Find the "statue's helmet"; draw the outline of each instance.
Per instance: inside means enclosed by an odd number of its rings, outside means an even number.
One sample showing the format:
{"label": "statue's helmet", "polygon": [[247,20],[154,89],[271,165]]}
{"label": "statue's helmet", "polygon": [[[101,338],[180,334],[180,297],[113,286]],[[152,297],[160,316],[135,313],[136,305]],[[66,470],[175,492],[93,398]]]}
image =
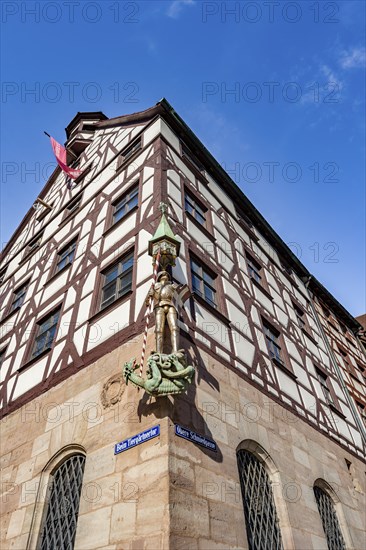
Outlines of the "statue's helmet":
{"label": "statue's helmet", "polygon": [[169,273],[166,271],[162,271],[158,273],[157,277],[157,281],[158,281],[164,276],[168,278],[169,280],[170,278]]}

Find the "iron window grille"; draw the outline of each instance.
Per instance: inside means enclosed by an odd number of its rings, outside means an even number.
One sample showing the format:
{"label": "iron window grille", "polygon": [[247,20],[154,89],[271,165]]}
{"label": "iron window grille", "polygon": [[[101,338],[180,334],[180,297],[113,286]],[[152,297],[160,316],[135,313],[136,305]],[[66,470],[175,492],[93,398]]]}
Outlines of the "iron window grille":
{"label": "iron window grille", "polygon": [[334,505],[330,496],[323,490],[316,486],[314,488],[314,492],[318,508],[326,538],[329,550],[346,550],[345,543],[340,528]]}
{"label": "iron window grille", "polygon": [[205,215],[205,211],[195,198],[193,198],[190,194],[186,193],[185,196],[185,210],[195,218],[201,225],[205,226],[206,220]]}
{"label": "iron window grille", "polygon": [[55,272],[57,273],[69,265],[71,265],[73,261],[75,254],[76,250],[77,238],[76,238],[72,241],[64,248],[58,253],[58,259]]}
{"label": "iron window grille", "polygon": [[249,276],[260,284],[262,284],[262,277],[260,273],[262,268],[260,264],[254,260],[251,256],[247,255],[247,263],[249,274]]}
{"label": "iron window grille", "polygon": [[133,256],[133,251],[130,254],[122,259],[104,272],[103,277],[104,278],[102,290],[101,309],[103,309],[131,290],[132,286]]}
{"label": "iron window grille", "polygon": [[81,455],[74,455],[66,460],[54,473],[49,492],[49,497],[47,511],[39,545],[40,550],[73,550],[74,546],[78,516],[82,482],[85,464],[85,456]]}
{"label": "iron window grille", "polygon": [[37,336],[36,336],[33,348],[32,357],[33,358],[37,357],[45,351],[51,348],[52,344],[54,340],[58,321],[60,313],[60,308],[52,313],[40,323],[38,325]]}
{"label": "iron window grille", "polygon": [[247,451],[241,450],[237,453],[237,458],[244,511],[249,550],[283,550],[281,534],[270,481],[264,466],[255,456]]}
{"label": "iron window grille", "polygon": [[27,290],[29,285],[29,281],[25,283],[14,292],[13,298],[10,309],[10,312],[14,311],[22,306],[22,305],[24,301]]}
{"label": "iron window grille", "polygon": [[193,291],[200,296],[205,300],[212,306],[216,308],[217,307],[216,300],[216,291],[214,278],[210,274],[207,270],[200,265],[197,261],[191,259],[191,263],[192,283]]}
{"label": "iron window grille", "polygon": [[273,327],[267,323],[263,323],[265,337],[268,350],[271,359],[274,359],[284,365],[284,362],[282,356],[281,348],[279,338],[280,340],[280,333]]}
{"label": "iron window grille", "polygon": [[320,370],[321,369],[316,368],[316,372],[318,380],[321,386],[324,397],[327,404],[330,404],[335,406],[334,400],[332,396],[331,391],[328,385],[328,379],[327,375]]}
{"label": "iron window grille", "polygon": [[138,205],[138,184],[116,202],[114,203],[113,224],[125,217],[128,213]]}

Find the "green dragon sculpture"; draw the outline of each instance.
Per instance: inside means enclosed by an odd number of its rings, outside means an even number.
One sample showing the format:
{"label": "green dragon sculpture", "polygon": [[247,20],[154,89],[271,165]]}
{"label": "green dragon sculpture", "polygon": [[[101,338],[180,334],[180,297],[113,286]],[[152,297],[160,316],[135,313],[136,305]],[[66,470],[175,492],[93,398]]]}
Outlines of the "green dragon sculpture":
{"label": "green dragon sculpture", "polygon": [[135,386],[143,388],[149,394],[155,396],[163,396],[184,393],[194,378],[195,370],[193,366],[188,366],[183,352],[179,351],[170,355],[159,353],[154,353],[148,358],[147,365],[147,378],[146,380],[134,372],[138,369],[133,358],[130,362],[125,362],[123,368],[123,376],[127,385],[130,380]]}

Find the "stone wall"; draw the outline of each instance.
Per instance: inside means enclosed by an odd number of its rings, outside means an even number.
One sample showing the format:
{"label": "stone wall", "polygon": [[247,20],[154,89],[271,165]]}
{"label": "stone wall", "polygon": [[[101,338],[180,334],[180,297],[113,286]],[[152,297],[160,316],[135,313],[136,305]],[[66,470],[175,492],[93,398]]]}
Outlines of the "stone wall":
{"label": "stone wall", "polygon": [[[113,376],[120,374],[123,362],[141,353],[141,337],[115,350],[5,418],[2,424],[2,513],[0,546],[2,550],[35,548],[44,510],[45,492],[51,471],[67,452],[85,450],[86,462],[75,546],[76,550],[189,549],[206,550],[248,548],[235,451],[241,444],[263,458],[271,479],[285,549],[309,550],[327,548],[312,488],[315,480],[320,478],[329,483],[334,492],[337,510],[348,546],[357,550],[363,547],[365,529],[362,511],[365,504],[364,467],[359,460],[286,409],[243,380],[238,372],[223,366],[201,350],[197,378],[187,395],[173,398],[151,399],[131,385],[112,384],[104,394],[104,403],[121,397],[113,406],[103,407],[101,399],[104,384]],[[118,455],[114,455],[115,443],[160,423],[161,436]],[[178,423],[216,441],[218,450],[214,453],[176,436],[173,423]],[[184,343],[192,357],[198,353]],[[148,349],[154,337],[150,331]]]}

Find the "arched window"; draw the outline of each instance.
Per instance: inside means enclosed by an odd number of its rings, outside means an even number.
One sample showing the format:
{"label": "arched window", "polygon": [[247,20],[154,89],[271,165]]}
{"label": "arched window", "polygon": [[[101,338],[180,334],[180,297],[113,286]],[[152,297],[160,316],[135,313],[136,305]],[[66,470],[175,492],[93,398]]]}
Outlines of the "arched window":
{"label": "arched window", "polygon": [[283,550],[281,534],[269,477],[262,462],[251,453],[245,450],[238,450],[237,457],[243,502],[249,550]]}
{"label": "arched window", "polygon": [[73,550],[75,537],[83,475],[85,463],[85,456],[81,454],[74,454],[61,463],[51,475],[51,482],[49,488],[49,492],[48,505],[46,510],[44,522],[37,548],[41,550]]}
{"label": "arched window", "polygon": [[314,486],[314,493],[321,518],[323,527],[326,537],[329,550],[346,550],[345,544],[338,520],[334,504],[330,496],[323,489],[318,486]]}

